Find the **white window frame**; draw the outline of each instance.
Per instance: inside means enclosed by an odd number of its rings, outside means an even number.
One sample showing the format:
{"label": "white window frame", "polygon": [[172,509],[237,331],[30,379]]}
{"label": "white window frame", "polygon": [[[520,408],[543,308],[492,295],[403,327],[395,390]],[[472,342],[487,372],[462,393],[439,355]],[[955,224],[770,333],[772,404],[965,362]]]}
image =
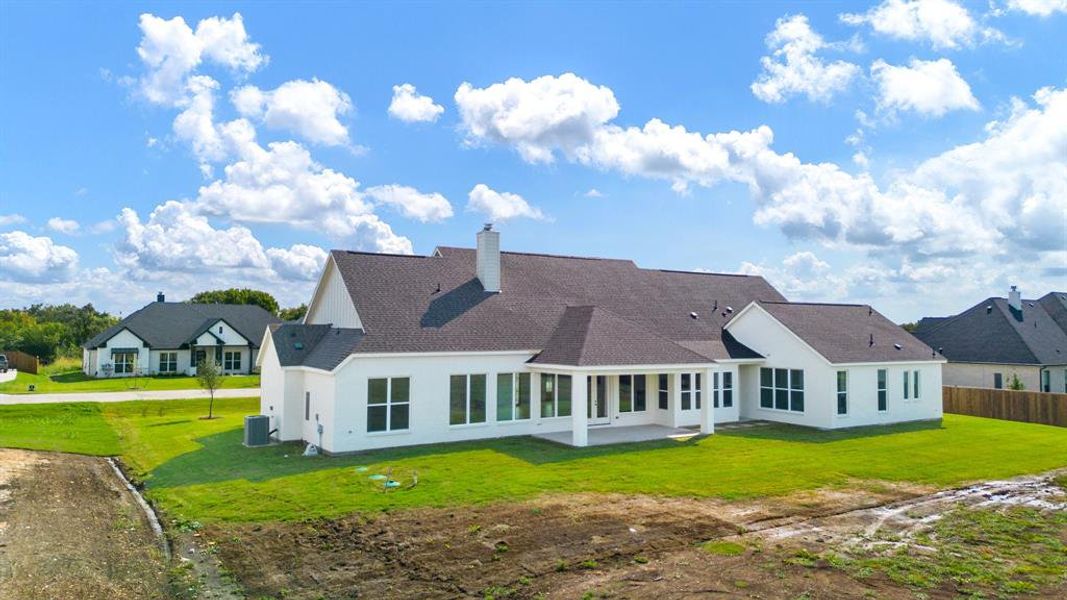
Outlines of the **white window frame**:
{"label": "white window frame", "polygon": [[[366,419],[365,428],[366,434],[371,436],[380,435],[388,435],[411,432],[412,428],[413,414],[411,409],[414,379],[409,376],[395,376],[393,377],[371,377],[367,378]],[[371,407],[385,407],[386,421],[386,428],[382,430],[370,431],[370,422],[369,415]],[[370,382],[376,380],[386,380],[385,403],[370,404]],[[392,422],[392,407],[402,405],[408,406],[408,422],[406,428],[394,428]],[[398,379],[406,379],[408,383],[408,399],[403,402],[394,402],[392,396],[393,382]]]}
{"label": "white window frame", "polygon": [[[542,373],[538,382],[537,397],[538,405],[541,412],[540,418],[571,418],[575,409],[574,402],[575,404],[573,389],[573,377],[566,374],[546,373]],[[567,377],[571,379],[571,413],[566,415],[559,414],[559,379],[562,377]],[[544,414],[544,404],[543,400],[544,386],[544,381],[547,377],[552,380],[552,414],[548,415]]]}
{"label": "white window frame", "polygon": [[[657,400],[656,398],[658,410],[669,410],[670,406],[670,382],[671,378],[670,374],[662,373],[656,374]],[[666,398],[666,406],[662,406],[661,399]]]}
{"label": "white window frame", "polygon": [[[889,369],[876,369],[876,411],[882,413],[888,412],[889,404],[889,395],[888,391],[889,383]],[[884,398],[884,409],[879,405],[882,403],[882,398]],[[884,380],[881,379],[881,374],[885,375]]]}
{"label": "white window frame", "polygon": [[242,353],[239,351],[223,351],[223,371],[239,371],[242,367]]}
{"label": "white window frame", "polygon": [[161,352],[159,355],[159,373],[177,373],[177,352]]}
{"label": "white window frame", "polygon": [[[488,386],[488,375],[484,373],[459,373],[450,375],[449,380],[449,427],[479,426],[487,424],[489,415],[488,404],[489,399]],[[452,400],[451,396],[452,388],[452,379],[455,377],[463,377],[465,380],[465,396],[464,421],[461,423],[452,423]],[[484,381],[483,388],[484,397],[483,400],[483,420],[479,421],[471,421],[472,392],[472,382],[474,377],[482,377]]]}
{"label": "white window frame", "polygon": [[[759,410],[768,410],[782,413],[799,414],[805,414],[807,405],[806,398],[806,383],[807,379],[804,369],[797,369],[778,367],[760,367],[760,396],[758,402]],[[787,395],[787,409],[776,408],[776,403],[778,391],[785,391]],[[782,388],[777,386],[777,370],[786,370],[786,387]],[[765,407],[762,403],[762,393],[765,388],[771,390],[771,407]],[[803,405],[802,410],[793,410],[793,392],[799,392]],[[765,368],[771,372],[771,387],[763,385],[762,372]],[[793,388],[794,373],[800,373],[801,387]]]}
{"label": "white window frame", "polygon": [[[686,411],[701,410],[702,394],[704,384],[701,372],[696,372],[691,372],[681,373],[679,378],[679,410]],[[687,390],[682,383],[688,374],[691,387]],[[686,409],[684,399],[688,393],[690,401],[689,408]]]}
{"label": "white window frame", "polygon": [[[527,421],[532,418],[533,396],[534,391],[532,374],[528,372],[503,372],[497,374],[495,395],[494,416],[497,422],[504,423],[509,423],[519,421]],[[508,376],[511,380],[511,398],[512,416],[509,418],[501,418],[499,411],[499,381],[501,376]],[[520,376],[525,376],[529,383],[529,396],[526,400],[528,404],[527,409],[527,416],[523,417],[517,416],[520,399]]]}
{"label": "white window frame", "polygon": [[[133,374],[135,369],[138,357],[138,353],[134,352],[124,352],[114,354],[112,358],[114,369],[113,374]],[[119,357],[124,357],[125,359],[120,362]],[[128,362],[125,358],[126,357],[132,357]],[[122,365],[123,369],[120,369],[120,365]]]}
{"label": "white window frame", "polygon": [[[625,414],[642,413],[647,412],[648,406],[648,388],[646,375],[642,374],[620,374],[618,377],[618,412]],[[638,378],[644,379],[644,408],[638,410],[637,405],[636,382]],[[623,377],[630,377],[630,391],[628,399],[631,407],[628,410],[623,408],[623,402],[624,398],[622,380]]]}
{"label": "white window frame", "polygon": [[[849,382],[849,374],[848,370],[837,370],[835,374],[835,385],[836,389],[835,398],[835,415],[839,417],[847,417],[850,411],[848,394]],[[841,412],[842,400],[844,401],[844,412]],[[844,384],[842,390],[842,383]]]}

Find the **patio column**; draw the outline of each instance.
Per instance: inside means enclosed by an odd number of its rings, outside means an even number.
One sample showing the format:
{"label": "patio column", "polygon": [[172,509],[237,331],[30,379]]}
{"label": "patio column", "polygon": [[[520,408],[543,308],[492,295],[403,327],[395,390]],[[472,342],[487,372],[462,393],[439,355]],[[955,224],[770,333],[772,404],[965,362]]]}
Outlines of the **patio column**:
{"label": "patio column", "polygon": [[703,389],[701,394],[702,398],[700,417],[700,426],[702,434],[710,435],[714,433],[714,397],[715,389],[713,383],[713,369],[705,369],[702,375],[702,383]]}
{"label": "patio column", "polygon": [[578,373],[572,376],[571,404],[572,428],[572,445],[578,447],[584,447],[588,445],[588,407],[587,403],[588,387],[585,373]]}

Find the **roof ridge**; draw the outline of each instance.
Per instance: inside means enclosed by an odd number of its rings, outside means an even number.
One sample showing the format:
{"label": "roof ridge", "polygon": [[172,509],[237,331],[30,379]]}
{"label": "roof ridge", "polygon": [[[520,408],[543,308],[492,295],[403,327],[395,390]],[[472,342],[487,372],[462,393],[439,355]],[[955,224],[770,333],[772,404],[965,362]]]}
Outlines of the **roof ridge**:
{"label": "roof ridge", "polygon": [[873,306],[867,304],[845,303],[821,302],[807,302],[785,301],[772,301],[756,300],[756,302],[763,304],[788,305],[798,305],[821,306],[831,306],[869,308],[873,310]]}
{"label": "roof ridge", "polygon": [[[505,254],[525,256],[529,256],[583,260],[615,262],[625,262],[635,264],[633,259],[590,256],[585,256],[545,253],[503,250],[502,249],[501,254]],[[457,246],[437,246],[436,249],[459,250],[476,252],[476,248],[472,248]]]}
{"label": "roof ridge", "polygon": [[390,253],[363,251],[357,250],[337,249],[333,249],[329,252],[333,254],[337,253],[355,255],[380,256],[391,257],[414,258],[435,258],[430,255],[412,254]]}
{"label": "roof ridge", "polygon": [[739,277],[744,278],[764,278],[760,275],[739,273],[729,273],[705,271],[695,271],[676,269],[663,269],[641,268],[644,271],[651,271],[669,273],[688,274],[692,275],[709,276]]}

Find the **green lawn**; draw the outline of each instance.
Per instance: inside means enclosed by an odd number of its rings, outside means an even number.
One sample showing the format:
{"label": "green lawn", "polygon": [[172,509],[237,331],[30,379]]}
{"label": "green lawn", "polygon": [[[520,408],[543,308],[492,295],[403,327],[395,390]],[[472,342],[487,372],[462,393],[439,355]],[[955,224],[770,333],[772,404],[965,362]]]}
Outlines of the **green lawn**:
{"label": "green lawn", "polygon": [[[554,492],[610,492],[733,498],[783,494],[803,489],[854,484],[856,480],[908,481],[943,486],[1067,467],[1067,429],[947,414],[942,425],[914,424],[841,432],[821,432],[782,425],[728,432],[689,442],[671,441],[577,449],[528,438],[517,438],[372,452],[341,458],[304,458],[295,443],[251,450],[241,445],[242,416],[258,412],[258,400],[217,400],[217,420],[205,421],[206,401],[132,402],[100,405],[0,406],[0,446],[67,450],[95,454],[114,454],[118,448],[125,462],[145,481],[148,495],[173,517],[210,521],[288,520],[417,506],[448,506],[500,500],[517,500]],[[367,476],[389,468],[404,483],[417,471],[418,487],[385,492]]]}
{"label": "green lawn", "polygon": [[[34,374],[19,372],[15,380],[0,384],[0,393],[13,394],[27,394],[29,384],[35,384],[37,393],[103,392],[141,390],[170,390],[195,389],[199,387],[195,377],[177,376],[164,376],[133,378],[90,378],[80,371],[66,372],[49,374],[45,372]],[[259,386],[259,375],[236,375],[224,377],[223,388],[253,388]]]}

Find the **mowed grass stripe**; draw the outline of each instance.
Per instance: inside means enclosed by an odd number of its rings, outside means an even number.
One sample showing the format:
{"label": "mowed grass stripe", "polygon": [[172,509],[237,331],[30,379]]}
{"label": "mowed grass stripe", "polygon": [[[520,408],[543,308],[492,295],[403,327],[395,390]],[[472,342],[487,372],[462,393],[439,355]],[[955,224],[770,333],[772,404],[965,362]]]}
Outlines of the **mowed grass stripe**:
{"label": "mowed grass stripe", "polygon": [[[591,448],[569,448],[530,438],[513,438],[377,451],[337,458],[302,458],[302,445],[288,444],[252,449],[241,446],[243,415],[258,413],[257,399],[216,401],[217,420],[202,420],[208,405],[202,400],[118,403],[66,414],[63,420],[41,418],[33,447],[111,455],[117,444],[126,463],[145,481],[149,495],[172,516],[203,521],[258,521],[332,517],[355,512],[526,499],[545,493],[595,492],[702,497],[741,498],[784,494],[801,490],[878,480],[946,486],[1067,467],[1067,429],[947,414],[943,424],[922,423],[829,432],[779,425],[732,431],[688,442],[667,441]],[[366,476],[389,469],[404,483],[417,471],[418,487],[385,492]],[[20,445],[6,424],[10,407],[0,407],[0,445]],[[37,411],[60,411],[63,404],[44,407],[18,407],[24,421]],[[86,422],[73,429],[98,432],[67,438],[64,429],[81,418]],[[78,450],[62,447],[77,439]],[[356,472],[355,466],[368,466],[368,472]],[[99,429],[110,429],[111,437],[101,435]]]}

